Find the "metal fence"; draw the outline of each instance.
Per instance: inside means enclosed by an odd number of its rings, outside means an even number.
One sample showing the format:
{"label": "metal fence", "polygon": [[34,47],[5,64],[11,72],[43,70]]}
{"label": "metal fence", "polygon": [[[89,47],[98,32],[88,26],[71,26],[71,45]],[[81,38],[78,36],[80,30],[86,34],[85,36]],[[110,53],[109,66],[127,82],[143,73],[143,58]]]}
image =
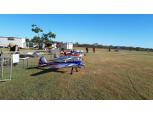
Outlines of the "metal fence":
{"label": "metal fence", "polygon": [[0,81],[4,81],[11,80],[12,76],[12,56],[9,54],[6,55],[2,54],[1,53],[0,60]]}
{"label": "metal fence", "polygon": [[[28,51],[23,52],[25,51],[18,53],[20,52],[6,52],[6,50],[4,54],[1,50],[0,57],[0,81],[4,81],[11,80],[12,78],[12,73],[15,73],[12,71],[15,71],[16,72],[21,70],[22,69],[37,67],[38,65],[39,59],[41,55],[45,55],[45,56],[48,60],[52,60],[53,58],[53,52],[47,52],[49,53],[43,52],[41,52],[40,56],[34,56],[27,52]],[[17,57],[19,56],[16,57],[17,54],[21,56]],[[21,57],[24,56],[26,57]]]}

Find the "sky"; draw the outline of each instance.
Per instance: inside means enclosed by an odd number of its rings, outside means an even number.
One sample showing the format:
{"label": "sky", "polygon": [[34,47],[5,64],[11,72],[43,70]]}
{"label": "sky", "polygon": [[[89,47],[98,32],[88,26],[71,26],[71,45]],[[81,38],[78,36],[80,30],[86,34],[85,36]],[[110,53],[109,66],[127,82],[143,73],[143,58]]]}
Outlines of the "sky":
{"label": "sky", "polygon": [[36,14],[28,14],[4,14],[0,14],[0,36],[4,36],[22,37],[31,38],[36,34],[31,31],[31,24],[35,24],[41,28],[46,32],[53,31],[56,35],[56,41],[70,42],[89,43],[91,44],[96,43],[106,45],[128,46],[140,47],[149,48],[153,48],[153,15],[141,14],[142,15],[130,14],[132,15],[124,14],[126,15],[120,14],[79,14]]}

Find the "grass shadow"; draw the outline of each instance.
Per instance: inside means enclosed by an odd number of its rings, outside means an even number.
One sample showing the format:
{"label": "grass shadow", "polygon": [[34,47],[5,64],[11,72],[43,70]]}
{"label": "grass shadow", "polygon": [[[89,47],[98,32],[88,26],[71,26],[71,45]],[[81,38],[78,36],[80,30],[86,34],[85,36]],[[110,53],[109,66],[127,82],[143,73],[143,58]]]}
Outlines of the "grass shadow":
{"label": "grass shadow", "polygon": [[58,69],[53,69],[49,68],[49,69],[38,68],[36,69],[41,69],[42,71],[32,74],[30,75],[35,77],[40,75],[42,74],[45,74],[51,72],[64,73],[66,72],[64,71],[62,71]]}

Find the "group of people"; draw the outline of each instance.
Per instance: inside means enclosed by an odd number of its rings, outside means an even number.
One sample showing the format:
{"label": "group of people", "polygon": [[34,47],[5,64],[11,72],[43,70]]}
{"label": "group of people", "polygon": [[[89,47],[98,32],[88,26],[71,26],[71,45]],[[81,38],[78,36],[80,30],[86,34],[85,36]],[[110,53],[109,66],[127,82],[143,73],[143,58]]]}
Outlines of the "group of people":
{"label": "group of people", "polygon": [[[93,53],[95,53],[96,49],[94,46],[92,49]],[[86,53],[90,52],[89,51],[89,48],[87,46],[86,48]]]}
{"label": "group of people", "polygon": [[14,44],[9,43],[11,44],[8,45],[10,49],[10,51],[17,52],[19,51],[19,49],[18,45]]}

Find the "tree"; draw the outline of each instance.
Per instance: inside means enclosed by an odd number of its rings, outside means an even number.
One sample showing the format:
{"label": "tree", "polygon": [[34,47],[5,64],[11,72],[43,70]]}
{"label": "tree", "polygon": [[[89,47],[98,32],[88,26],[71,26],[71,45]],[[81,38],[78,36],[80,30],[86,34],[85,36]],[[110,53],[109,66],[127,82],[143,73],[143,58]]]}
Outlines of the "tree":
{"label": "tree", "polygon": [[52,32],[48,32],[47,34],[49,38],[56,38],[56,34]]}
{"label": "tree", "polygon": [[98,43],[94,43],[93,46],[98,46],[99,44]]}
{"label": "tree", "polygon": [[[40,49],[40,45],[44,44],[43,43],[47,44],[50,43],[51,45],[52,41],[52,38],[56,38],[56,34],[52,32],[44,33],[42,33],[44,31],[42,29],[37,26],[38,25],[33,24],[32,26],[32,30],[31,28],[32,32],[33,32],[37,34],[37,35],[33,37],[32,42],[37,43]],[[40,34],[41,33],[41,36]]]}
{"label": "tree", "polygon": [[49,32],[45,35],[48,37],[48,41],[52,42],[52,38],[56,38],[56,34],[52,32]]}
{"label": "tree", "polygon": [[43,34],[42,37],[43,42],[46,43],[52,43],[52,38],[56,38],[56,34],[52,32],[48,32],[47,34]]}
{"label": "tree", "polygon": [[73,44],[75,45],[73,46],[78,47],[79,45],[79,43],[77,42]]}
{"label": "tree", "polygon": [[37,36],[34,36],[32,40],[31,41],[38,44],[41,42],[41,38]]}
{"label": "tree", "polygon": [[47,44],[53,42],[48,39],[48,35],[47,34],[43,34],[42,37],[42,39],[43,43]]}
{"label": "tree", "polygon": [[36,25],[33,24],[32,26],[32,30],[31,28],[32,32],[34,32],[38,34],[39,37],[39,33],[44,31]]}
{"label": "tree", "polygon": [[38,46],[39,48],[39,50],[42,43],[42,41],[39,33],[43,32],[43,30],[36,25],[34,23],[32,26],[32,30],[31,28],[32,32],[33,32],[37,34],[37,35],[33,37],[32,42],[36,43]]}

